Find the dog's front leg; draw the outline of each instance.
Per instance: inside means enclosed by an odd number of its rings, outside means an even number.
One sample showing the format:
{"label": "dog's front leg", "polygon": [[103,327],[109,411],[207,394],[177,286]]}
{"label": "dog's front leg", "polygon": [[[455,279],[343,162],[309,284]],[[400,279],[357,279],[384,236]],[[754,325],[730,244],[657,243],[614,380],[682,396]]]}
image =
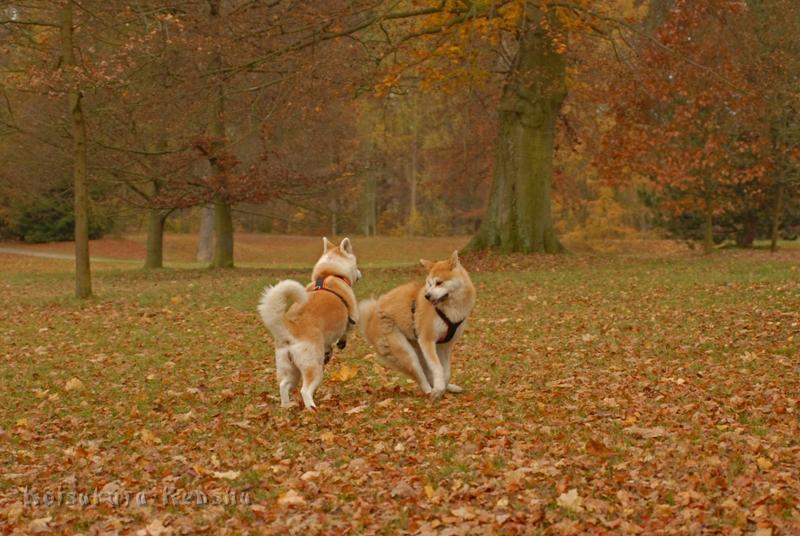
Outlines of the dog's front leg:
{"label": "dog's front leg", "polygon": [[436,399],[442,396],[446,388],[445,374],[441,362],[437,353],[436,344],[434,341],[424,340],[420,340],[419,344],[429,369],[432,373],[433,385],[431,396]]}
{"label": "dog's front leg", "polygon": [[442,364],[447,392],[454,393],[460,393],[464,390],[459,386],[450,382],[451,374],[452,350],[454,345],[452,342],[447,344],[437,346],[438,354]]}

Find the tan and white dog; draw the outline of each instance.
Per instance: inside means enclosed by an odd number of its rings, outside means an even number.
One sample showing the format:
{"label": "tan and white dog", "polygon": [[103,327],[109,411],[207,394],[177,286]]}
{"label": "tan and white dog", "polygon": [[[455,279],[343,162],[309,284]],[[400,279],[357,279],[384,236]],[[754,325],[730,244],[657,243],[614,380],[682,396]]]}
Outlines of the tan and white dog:
{"label": "tan and white dog", "polygon": [[338,343],[339,348],[344,348],[347,334],[358,321],[359,313],[352,285],[361,278],[350,241],[347,237],[337,246],[323,238],[323,254],[312,271],[312,282],[307,287],[296,281],[284,280],[271,287],[265,288],[258,307],[261,318],[275,340],[277,374],[282,407],[291,406],[290,395],[302,378],[301,395],[306,408],[317,409],[313,396],[323,377],[323,366],[330,359],[333,344]]}
{"label": "tan and white dog", "polygon": [[455,393],[463,391],[460,387],[450,382],[452,350],[455,342],[465,330],[468,317],[475,304],[476,292],[468,273],[461,264],[458,257],[458,251],[454,251],[449,259],[437,262],[424,260],[420,261],[428,272],[425,284],[412,282],[393,289],[376,300],[365,300],[360,305],[360,331],[377,349],[379,362],[385,366],[396,369],[415,380],[423,392],[437,399],[446,391]]}

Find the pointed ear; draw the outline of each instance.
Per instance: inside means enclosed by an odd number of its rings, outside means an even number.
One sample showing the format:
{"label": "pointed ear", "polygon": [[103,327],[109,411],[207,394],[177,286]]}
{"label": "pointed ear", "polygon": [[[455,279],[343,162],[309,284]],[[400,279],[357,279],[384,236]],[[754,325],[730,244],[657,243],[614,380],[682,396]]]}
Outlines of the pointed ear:
{"label": "pointed ear", "polygon": [[340,249],[348,254],[353,254],[353,250],[352,245],[349,239],[350,238],[345,237],[341,242],[339,246]]}
{"label": "pointed ear", "polygon": [[425,270],[430,271],[433,265],[433,262],[425,259],[420,259],[419,263],[420,261],[421,266],[425,268]]}
{"label": "pointed ear", "polygon": [[323,253],[327,253],[329,250],[334,248],[335,246],[326,238],[328,237],[323,237]]}
{"label": "pointed ear", "polygon": [[452,254],[450,258],[450,262],[451,268],[456,268],[460,266],[460,262],[458,254],[458,250],[455,250]]}

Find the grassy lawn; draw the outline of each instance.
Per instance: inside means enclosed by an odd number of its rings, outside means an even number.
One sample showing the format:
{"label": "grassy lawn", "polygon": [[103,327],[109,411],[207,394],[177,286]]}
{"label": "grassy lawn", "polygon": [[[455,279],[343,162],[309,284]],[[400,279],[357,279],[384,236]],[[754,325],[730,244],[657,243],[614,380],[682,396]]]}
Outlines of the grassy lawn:
{"label": "grassy lawn", "polygon": [[[724,250],[709,257],[689,252],[501,258],[486,256],[464,258],[479,292],[477,309],[454,357],[454,380],[467,390],[432,403],[404,379],[373,364],[371,350],[360,337],[332,359],[316,397],[319,413],[279,409],[270,338],[254,311],[262,287],[286,276],[306,281],[320,248],[319,239],[283,239],[274,257],[256,241],[242,250],[243,268],[217,272],[188,267],[146,273],[129,263],[95,265],[95,298],[83,304],[72,299],[71,261],[0,255],[0,402],[0,531],[27,533],[41,528],[59,532],[186,533],[253,532],[281,534],[516,533],[728,533],[797,534],[800,523],[800,248],[780,252]],[[420,256],[443,257],[465,240],[354,239],[365,267],[356,294],[365,298],[423,274],[409,264]],[[185,244],[167,256],[172,266],[190,266],[192,252]],[[86,493],[89,504],[75,506],[73,492]],[[61,505],[43,504],[47,489]],[[210,504],[197,505],[203,493]]]}

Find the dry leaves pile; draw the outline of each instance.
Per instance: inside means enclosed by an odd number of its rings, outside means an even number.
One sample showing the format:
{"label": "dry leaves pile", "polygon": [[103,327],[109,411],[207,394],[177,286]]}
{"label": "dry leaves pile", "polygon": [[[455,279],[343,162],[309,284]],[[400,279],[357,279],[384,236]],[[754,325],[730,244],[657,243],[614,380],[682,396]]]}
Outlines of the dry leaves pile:
{"label": "dry leaves pile", "polygon": [[[261,287],[282,273],[247,270],[230,272],[178,271],[148,275],[131,269],[102,272],[96,277],[100,298],[82,305],[69,299],[69,274],[38,269],[20,273],[14,257],[0,257],[4,306],[0,314],[0,401],[0,526],[4,533],[113,532],[148,535],[238,532],[472,534],[499,533],[606,534],[797,534],[800,530],[800,270],[800,254],[785,253],[777,259],[755,251],[711,256],[559,258],[508,272],[482,270],[474,275],[480,300],[466,338],[457,345],[453,377],[467,392],[432,404],[401,378],[373,364],[371,350],[359,338],[333,357],[317,397],[318,413],[279,409],[269,340],[253,310]],[[417,273],[371,270],[356,290],[360,297],[381,292]],[[61,506],[44,504],[46,490],[62,491]],[[88,494],[88,504],[69,505],[69,492]]]}

